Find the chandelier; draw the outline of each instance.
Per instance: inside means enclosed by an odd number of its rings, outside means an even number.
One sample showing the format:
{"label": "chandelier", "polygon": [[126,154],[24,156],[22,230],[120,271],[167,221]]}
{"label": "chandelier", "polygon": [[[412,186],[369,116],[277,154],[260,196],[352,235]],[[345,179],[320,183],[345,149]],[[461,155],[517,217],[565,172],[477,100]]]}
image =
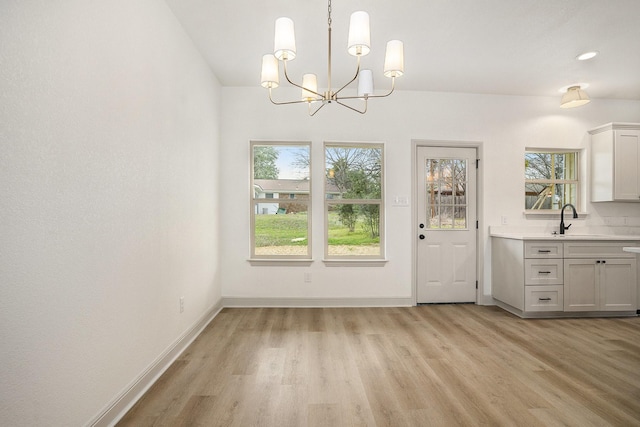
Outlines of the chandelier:
{"label": "chandelier", "polygon": [[[294,83],[290,78],[287,71],[287,63],[296,58],[296,50],[294,28],[294,23],[290,18],[282,17],[277,19],[275,25],[274,53],[265,55],[262,60],[261,85],[269,90],[269,100],[276,105],[282,105],[302,103],[308,103],[309,116],[314,116],[320,109],[326,105],[334,102],[361,114],[366,113],[369,98],[385,98],[393,93],[395,86],[395,78],[401,76],[404,71],[404,64],[403,43],[398,40],[387,41],[383,74],[391,79],[391,87],[387,94],[374,95],[373,74],[369,69],[360,69],[361,57],[367,55],[370,51],[370,39],[369,16],[367,12],[359,11],[352,14],[350,19],[347,52],[357,58],[357,63],[354,77],[336,91],[332,89],[332,35],[331,0],[328,0],[328,61],[327,90],[319,93],[316,74],[304,74],[301,84]],[[272,90],[279,86],[279,65],[282,61],[284,74],[287,82],[301,90],[301,99],[281,102],[273,99]],[[358,81],[357,96],[344,96],[340,93],[357,79]],[[360,109],[346,104],[342,100],[360,100],[365,103]]]}

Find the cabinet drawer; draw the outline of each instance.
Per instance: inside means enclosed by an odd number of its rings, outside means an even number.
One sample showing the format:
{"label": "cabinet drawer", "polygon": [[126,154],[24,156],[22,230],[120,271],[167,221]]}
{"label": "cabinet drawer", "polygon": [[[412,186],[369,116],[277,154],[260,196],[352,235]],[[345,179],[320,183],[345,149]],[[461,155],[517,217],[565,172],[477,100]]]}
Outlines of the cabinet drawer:
{"label": "cabinet drawer", "polygon": [[628,242],[590,242],[586,243],[574,242],[564,242],[564,258],[598,258],[602,257],[615,258],[635,258],[636,254],[623,251],[623,247],[629,247],[638,246],[637,242],[630,241]]}
{"label": "cabinet drawer", "polygon": [[563,244],[561,243],[548,242],[544,241],[540,242],[532,241],[526,241],[525,244],[525,258],[562,258],[563,254]]}
{"label": "cabinet drawer", "polygon": [[552,285],[550,286],[529,286],[525,287],[525,311],[563,311],[564,307],[563,296],[563,285]]}
{"label": "cabinet drawer", "polygon": [[563,273],[563,259],[525,259],[525,285],[562,285],[564,276]]}

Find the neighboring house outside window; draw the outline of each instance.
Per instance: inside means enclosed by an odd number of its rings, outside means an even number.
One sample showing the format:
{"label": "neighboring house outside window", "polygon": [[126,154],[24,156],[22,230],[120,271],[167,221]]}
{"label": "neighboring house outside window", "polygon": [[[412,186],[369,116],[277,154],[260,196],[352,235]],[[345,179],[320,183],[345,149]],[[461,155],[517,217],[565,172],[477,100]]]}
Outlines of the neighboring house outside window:
{"label": "neighboring house outside window", "polygon": [[384,259],[384,248],[384,145],[380,143],[325,143],[325,259]]}
{"label": "neighboring house outside window", "polygon": [[577,209],[579,202],[580,186],[578,170],[578,152],[569,150],[544,150],[528,149],[525,153],[525,209],[530,211],[551,210],[559,210],[567,203],[573,204]]}

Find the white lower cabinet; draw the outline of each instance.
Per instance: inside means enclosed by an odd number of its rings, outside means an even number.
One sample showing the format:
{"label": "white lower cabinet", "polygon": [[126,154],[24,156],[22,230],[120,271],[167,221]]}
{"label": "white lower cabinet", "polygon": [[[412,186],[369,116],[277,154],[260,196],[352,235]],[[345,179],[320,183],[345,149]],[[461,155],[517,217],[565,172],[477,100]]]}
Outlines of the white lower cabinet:
{"label": "white lower cabinet", "polygon": [[581,315],[604,315],[608,312],[629,315],[636,314],[638,288],[637,263],[635,254],[625,253],[622,248],[626,246],[639,246],[637,241],[570,241],[522,240],[492,237],[492,296],[499,306],[522,317],[555,317]]}
{"label": "white lower cabinet", "polygon": [[564,311],[627,311],[636,310],[637,276],[637,264],[636,259],[597,259],[564,259],[564,266],[565,279],[564,284]]}

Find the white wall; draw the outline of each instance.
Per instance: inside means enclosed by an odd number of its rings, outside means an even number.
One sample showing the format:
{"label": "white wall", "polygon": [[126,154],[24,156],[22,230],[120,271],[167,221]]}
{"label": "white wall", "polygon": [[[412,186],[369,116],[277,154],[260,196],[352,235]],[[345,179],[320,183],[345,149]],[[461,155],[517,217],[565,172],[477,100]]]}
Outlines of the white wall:
{"label": "white wall", "polygon": [[[490,262],[488,226],[500,224],[501,216],[506,216],[510,225],[545,227],[557,227],[557,220],[532,220],[523,218],[524,160],[525,147],[559,147],[584,148],[588,145],[587,130],[610,121],[640,122],[640,101],[595,100],[587,106],[569,110],[559,109],[559,98],[404,92],[397,92],[387,99],[370,101],[368,114],[362,116],[335,105],[327,106],[312,118],[307,117],[305,106],[272,106],[264,89],[257,88],[223,88],[224,101],[221,155],[225,160],[220,168],[226,182],[220,193],[225,203],[221,212],[223,251],[221,260],[224,298],[354,298],[354,303],[365,298],[408,298],[412,296],[412,223],[413,199],[410,207],[393,207],[389,200],[395,195],[411,195],[412,182],[411,165],[413,140],[465,141],[482,143],[482,201],[480,214],[483,237],[481,245],[486,254],[480,283],[486,296],[490,295]],[[277,267],[251,266],[247,261],[250,254],[249,215],[249,143],[250,139],[311,141],[316,168],[312,171],[313,187],[313,264],[309,267]],[[387,255],[389,261],[385,267],[327,267],[323,264],[322,145],[326,141],[386,141]],[[588,218],[578,225],[594,226],[629,223],[636,226],[611,231],[640,233],[640,204],[587,204]],[[312,283],[304,283],[304,272],[311,273]],[[275,97],[284,98],[278,91]]]}
{"label": "white wall", "polygon": [[[90,2],[82,0],[4,1],[0,3],[0,337],[0,424],[8,426],[69,426],[89,423],[221,300],[218,254],[218,170],[220,85],[164,2],[153,0]],[[179,314],[179,299],[185,296],[185,313]]]}

